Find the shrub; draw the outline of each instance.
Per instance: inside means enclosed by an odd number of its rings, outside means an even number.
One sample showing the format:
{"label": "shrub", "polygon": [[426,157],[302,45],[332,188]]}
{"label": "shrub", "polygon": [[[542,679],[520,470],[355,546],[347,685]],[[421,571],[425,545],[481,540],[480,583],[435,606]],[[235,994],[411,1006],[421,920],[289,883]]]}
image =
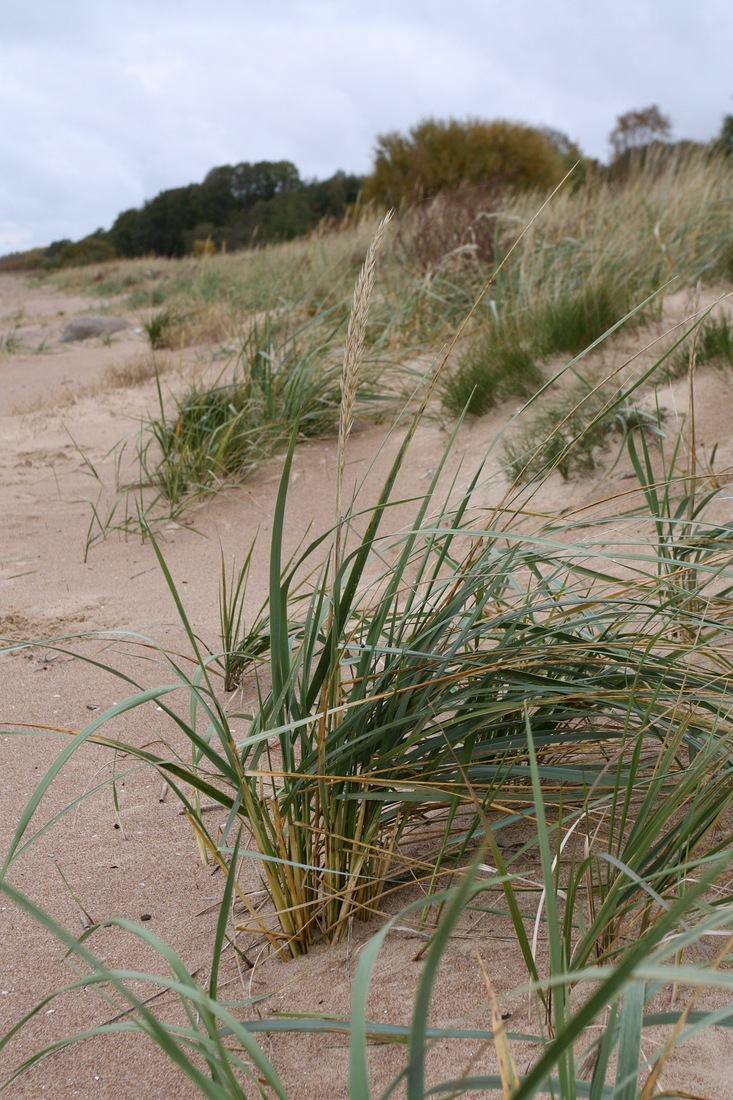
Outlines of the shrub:
{"label": "shrub", "polygon": [[204,239],[198,238],[193,241],[193,253],[196,258],[200,258],[216,255],[216,246],[210,235]]}
{"label": "shrub", "polygon": [[391,206],[427,199],[444,191],[453,192],[468,186],[521,189],[532,188],[550,190],[564,176],[564,163],[561,153],[542,131],[529,126],[503,121],[488,122],[470,119],[464,122],[427,119],[411,129],[407,136],[395,132],[378,136],[374,170],[365,183],[366,197]]}
{"label": "shrub", "polygon": [[112,259],[116,253],[113,245],[101,229],[97,232],[77,242],[63,242],[63,245],[53,257],[49,256],[52,266],[59,266],[63,267],[95,264]]}

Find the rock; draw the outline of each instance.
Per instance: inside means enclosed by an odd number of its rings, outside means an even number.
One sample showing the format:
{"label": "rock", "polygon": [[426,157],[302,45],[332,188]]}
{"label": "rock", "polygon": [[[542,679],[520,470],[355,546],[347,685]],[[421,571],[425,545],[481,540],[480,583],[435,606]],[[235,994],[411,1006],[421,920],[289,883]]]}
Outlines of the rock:
{"label": "rock", "polygon": [[61,342],[68,342],[79,341],[98,336],[108,335],[129,327],[131,323],[120,317],[87,315],[74,318],[66,326],[61,337]]}

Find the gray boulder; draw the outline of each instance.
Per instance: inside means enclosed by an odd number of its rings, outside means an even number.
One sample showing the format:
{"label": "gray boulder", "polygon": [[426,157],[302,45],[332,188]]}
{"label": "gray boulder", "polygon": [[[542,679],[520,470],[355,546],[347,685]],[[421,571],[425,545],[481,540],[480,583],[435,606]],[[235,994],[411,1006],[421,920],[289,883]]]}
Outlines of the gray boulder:
{"label": "gray boulder", "polygon": [[67,324],[61,336],[61,342],[81,341],[90,338],[111,334],[131,326],[129,321],[118,317],[88,315],[74,318]]}

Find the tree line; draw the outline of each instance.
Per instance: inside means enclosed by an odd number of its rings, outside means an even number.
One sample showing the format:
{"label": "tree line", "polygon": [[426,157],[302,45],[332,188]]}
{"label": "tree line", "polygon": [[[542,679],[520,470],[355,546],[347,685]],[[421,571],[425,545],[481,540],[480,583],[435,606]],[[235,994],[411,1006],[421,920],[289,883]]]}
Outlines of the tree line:
{"label": "tree line", "polygon": [[363,185],[362,177],[338,172],[325,181],[303,182],[295,165],[288,161],[245,163],[212,168],[201,183],[165,190],[139,208],[132,208],[119,214],[109,231],[100,230],[79,242],[63,241],[53,243],[47,251],[50,260],[58,264],[94,262],[115,256],[130,258],[154,254],[169,257],[180,257],[202,248],[206,250],[235,249],[302,236],[325,219],[341,219],[357,200]]}

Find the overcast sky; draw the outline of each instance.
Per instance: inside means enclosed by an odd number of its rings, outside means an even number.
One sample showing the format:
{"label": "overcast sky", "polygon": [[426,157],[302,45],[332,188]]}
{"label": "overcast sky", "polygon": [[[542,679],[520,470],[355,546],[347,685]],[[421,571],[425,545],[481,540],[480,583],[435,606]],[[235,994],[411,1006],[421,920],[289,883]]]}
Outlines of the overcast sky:
{"label": "overcast sky", "polygon": [[559,128],[595,157],[608,159],[607,137],[619,113],[656,103],[672,120],[675,138],[711,139],[733,107],[733,2],[727,0],[202,0],[0,0],[0,253],[85,235],[99,227],[109,228],[119,212],[153,197],[162,189],[200,181],[212,166],[265,159],[294,161],[304,179],[325,178],[338,169],[362,174],[370,169],[376,134],[406,129],[424,118],[503,118]]}

